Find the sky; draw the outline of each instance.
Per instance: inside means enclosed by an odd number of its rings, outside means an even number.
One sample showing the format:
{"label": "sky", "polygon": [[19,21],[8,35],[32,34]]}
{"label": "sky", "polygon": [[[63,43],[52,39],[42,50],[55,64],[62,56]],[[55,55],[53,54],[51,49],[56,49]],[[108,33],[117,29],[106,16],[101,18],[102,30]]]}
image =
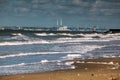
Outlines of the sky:
{"label": "sky", "polygon": [[26,26],[30,27],[34,26],[45,27],[55,27],[57,19],[61,19],[63,20],[63,24],[64,26],[75,27],[91,27],[96,26],[100,28],[116,28],[120,29],[120,0],[0,0],[0,26]]}

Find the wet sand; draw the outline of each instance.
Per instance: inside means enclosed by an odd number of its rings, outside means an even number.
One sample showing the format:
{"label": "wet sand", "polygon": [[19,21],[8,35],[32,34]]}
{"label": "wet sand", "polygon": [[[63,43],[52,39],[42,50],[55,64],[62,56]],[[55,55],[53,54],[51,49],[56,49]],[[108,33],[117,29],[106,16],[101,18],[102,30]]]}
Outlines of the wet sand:
{"label": "wet sand", "polygon": [[69,70],[62,70],[47,72],[38,73],[22,74],[12,75],[0,76],[0,80],[120,80],[120,58],[99,58],[101,59],[96,59],[80,60],[76,60],[74,64],[72,64],[76,66],[76,68],[75,69]]}

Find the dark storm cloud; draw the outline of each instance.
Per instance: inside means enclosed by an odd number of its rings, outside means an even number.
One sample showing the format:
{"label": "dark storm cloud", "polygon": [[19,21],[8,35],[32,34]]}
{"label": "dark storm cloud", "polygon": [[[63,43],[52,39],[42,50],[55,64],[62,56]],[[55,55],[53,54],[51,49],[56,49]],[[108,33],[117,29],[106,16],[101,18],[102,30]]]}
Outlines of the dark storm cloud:
{"label": "dark storm cloud", "polygon": [[2,11],[9,14],[11,13],[19,15],[30,15],[28,14],[37,15],[53,15],[51,16],[60,15],[76,15],[80,16],[89,15],[111,15],[120,14],[120,0],[0,0],[0,11]]}

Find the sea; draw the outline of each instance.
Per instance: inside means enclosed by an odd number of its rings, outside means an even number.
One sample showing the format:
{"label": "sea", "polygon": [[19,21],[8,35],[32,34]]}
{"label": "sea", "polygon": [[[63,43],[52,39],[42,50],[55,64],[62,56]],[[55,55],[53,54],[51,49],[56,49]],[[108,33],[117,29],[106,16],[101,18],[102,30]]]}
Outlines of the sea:
{"label": "sea", "polygon": [[120,57],[120,33],[112,34],[100,34],[96,33],[86,34],[79,33],[81,34],[60,33],[16,33],[7,33],[5,34],[0,34],[0,75],[4,75],[19,74],[27,73],[42,72],[59,70],[68,69],[75,69],[75,67],[76,66],[72,65],[74,62],[74,60],[97,58],[103,58],[116,57]]}

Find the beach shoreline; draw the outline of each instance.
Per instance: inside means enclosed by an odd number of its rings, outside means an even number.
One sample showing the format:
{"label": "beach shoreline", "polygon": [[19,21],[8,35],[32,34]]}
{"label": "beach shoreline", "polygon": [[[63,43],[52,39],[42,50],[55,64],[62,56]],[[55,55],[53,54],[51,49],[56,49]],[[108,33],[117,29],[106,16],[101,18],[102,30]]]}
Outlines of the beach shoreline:
{"label": "beach shoreline", "polygon": [[36,72],[34,73],[22,74],[8,75],[0,76],[0,80],[120,80],[120,57],[116,57],[114,58],[106,58],[92,59],[82,60],[78,60],[74,61],[73,65],[77,68],[74,69],[60,70],[45,72]]}

